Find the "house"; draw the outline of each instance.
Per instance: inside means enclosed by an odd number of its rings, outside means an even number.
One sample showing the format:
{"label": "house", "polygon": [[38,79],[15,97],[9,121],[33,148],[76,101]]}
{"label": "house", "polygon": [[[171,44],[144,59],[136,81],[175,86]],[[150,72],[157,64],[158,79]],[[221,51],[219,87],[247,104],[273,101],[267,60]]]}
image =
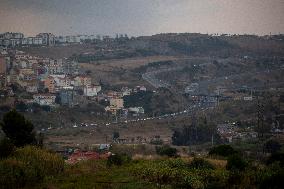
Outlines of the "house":
{"label": "house", "polygon": [[46,83],[45,87],[49,89],[51,88],[52,93],[53,93],[60,90],[61,88],[66,87],[70,87],[71,85],[71,81],[69,77],[63,74],[61,75],[50,75],[46,80],[45,78]]}
{"label": "house", "polygon": [[79,73],[79,65],[77,61],[73,60],[64,59],[63,61],[64,73],[70,75],[78,75]]}
{"label": "house", "polygon": [[129,113],[138,114],[144,114],[144,110],[143,107],[131,107],[129,108],[128,109]]}
{"label": "house", "polygon": [[84,89],[84,95],[89,97],[96,96],[97,96],[98,92],[101,91],[101,86],[98,86],[94,85],[92,86],[85,86]]}
{"label": "house", "polygon": [[38,91],[38,85],[37,80],[30,80],[32,81],[27,81],[26,90],[27,92],[32,93],[37,93]]}
{"label": "house", "polygon": [[56,96],[52,94],[46,93],[42,94],[34,94],[33,97],[33,102],[38,104],[41,105],[46,105],[50,106],[55,104],[55,100]]}
{"label": "house", "polygon": [[47,88],[50,93],[55,93],[55,83],[56,85],[54,78],[50,76],[48,77],[44,80],[44,88]]}
{"label": "house", "polygon": [[137,86],[134,88],[134,92],[140,92],[141,91],[146,92],[146,87],[142,86]]}
{"label": "house", "polygon": [[63,74],[64,72],[63,63],[62,59],[60,59],[54,60],[50,59],[48,65],[47,63],[46,68],[49,74]]}
{"label": "house", "polygon": [[45,45],[50,46],[55,44],[55,36],[51,33],[38,33],[40,34],[36,35],[36,38],[38,38],[42,39],[42,44]]}
{"label": "house", "polygon": [[131,89],[127,87],[123,87],[121,90],[122,94],[122,96],[127,96],[131,95],[132,89]]}
{"label": "house", "polygon": [[29,68],[23,68],[25,69],[21,69],[17,70],[19,71],[19,78],[25,80],[30,80],[28,79],[23,79],[26,77],[30,78],[29,77],[28,75],[34,75],[34,70]]}
{"label": "house", "polygon": [[118,109],[120,109],[124,107],[124,102],[122,98],[111,98],[110,101],[110,106],[114,107]]}
{"label": "house", "polygon": [[73,78],[73,83],[72,83],[75,87],[90,86],[91,86],[91,77],[87,76],[77,76]]}

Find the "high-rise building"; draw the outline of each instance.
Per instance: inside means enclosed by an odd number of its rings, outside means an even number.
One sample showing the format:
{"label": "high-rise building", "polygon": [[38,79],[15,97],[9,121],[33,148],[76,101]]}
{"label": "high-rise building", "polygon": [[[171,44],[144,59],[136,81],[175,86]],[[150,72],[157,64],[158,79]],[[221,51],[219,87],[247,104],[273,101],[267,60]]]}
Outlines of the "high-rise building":
{"label": "high-rise building", "polygon": [[42,38],[42,44],[44,45],[51,46],[55,44],[55,36],[51,33],[41,33],[39,34],[35,37]]}

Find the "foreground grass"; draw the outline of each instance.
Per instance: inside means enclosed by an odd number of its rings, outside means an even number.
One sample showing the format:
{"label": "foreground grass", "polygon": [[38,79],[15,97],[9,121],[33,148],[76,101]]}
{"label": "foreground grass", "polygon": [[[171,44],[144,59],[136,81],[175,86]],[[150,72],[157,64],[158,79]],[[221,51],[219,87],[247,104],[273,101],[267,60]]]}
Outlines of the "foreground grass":
{"label": "foreground grass", "polygon": [[149,182],[145,182],[134,177],[130,172],[130,168],[133,164],[128,164],[121,166],[114,166],[108,167],[105,160],[89,160],[91,161],[81,162],[75,165],[66,165],[65,172],[56,178],[47,178],[42,188],[59,189],[106,189],[104,188],[113,189],[142,189],[146,188],[153,189],[158,187],[154,184]]}

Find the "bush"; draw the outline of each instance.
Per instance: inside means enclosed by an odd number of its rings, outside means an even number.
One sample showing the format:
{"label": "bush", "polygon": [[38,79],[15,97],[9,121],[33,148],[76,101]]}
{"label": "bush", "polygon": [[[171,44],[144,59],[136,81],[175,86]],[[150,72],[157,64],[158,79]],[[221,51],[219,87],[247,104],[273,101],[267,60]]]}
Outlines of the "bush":
{"label": "bush", "polygon": [[107,165],[108,166],[110,166],[115,165],[120,166],[125,163],[129,163],[131,161],[131,157],[129,155],[125,154],[112,154],[109,158],[108,156]]}
{"label": "bush", "polygon": [[42,176],[53,175],[57,174],[63,171],[64,167],[64,160],[58,155],[54,153],[52,153],[46,150],[41,149],[31,146],[25,146],[27,147],[17,149],[14,153],[13,155],[17,160],[21,161],[30,165],[37,170],[38,174]]}
{"label": "bush", "polygon": [[175,148],[173,148],[168,145],[164,145],[161,147],[156,147],[156,151],[158,155],[172,157],[177,157],[177,149]]}
{"label": "bush", "polygon": [[14,146],[12,142],[7,138],[5,138],[1,140],[0,143],[0,159],[8,157],[13,151],[15,147]]}
{"label": "bush", "polygon": [[28,183],[27,174],[24,172],[29,169],[27,167],[23,162],[18,161],[14,159],[8,158],[10,159],[7,159],[0,161],[0,182],[1,188],[5,189],[6,188],[18,188],[23,187]]}
{"label": "bush", "polygon": [[229,156],[227,162],[226,168],[229,170],[243,171],[248,165],[247,161],[246,161],[240,156],[236,154]]}
{"label": "bush", "polygon": [[201,169],[214,169],[214,166],[209,162],[208,161],[201,158],[194,158],[192,162],[191,162],[189,166],[190,168]]}
{"label": "bush", "polygon": [[49,152],[45,150],[39,149],[35,147],[28,146],[23,148],[17,149],[10,158],[0,161],[0,184],[1,188],[20,188],[28,186],[34,185],[40,182],[47,176],[54,176],[63,171],[64,166],[64,162],[62,158],[55,154]]}
{"label": "bush", "polygon": [[209,155],[216,155],[220,156],[227,157],[229,156],[237,153],[238,152],[229,145],[220,145],[215,147],[214,147],[209,151]]}

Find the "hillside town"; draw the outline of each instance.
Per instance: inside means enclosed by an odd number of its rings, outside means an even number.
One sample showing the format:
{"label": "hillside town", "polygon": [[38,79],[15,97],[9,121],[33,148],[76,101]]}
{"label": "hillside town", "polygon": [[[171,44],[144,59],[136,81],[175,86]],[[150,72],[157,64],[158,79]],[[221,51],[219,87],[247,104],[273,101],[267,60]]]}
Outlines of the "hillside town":
{"label": "hillside town", "polygon": [[128,112],[133,115],[144,114],[144,109],[141,107],[134,107],[124,108],[124,104],[123,97],[138,92],[145,92],[146,88],[143,86],[137,86],[133,89],[126,87],[122,87],[120,91],[107,90],[103,90],[99,82],[93,80],[87,73],[83,73],[79,66],[77,61],[65,58],[63,59],[59,59],[45,58],[29,55],[22,51],[16,50],[11,50],[6,48],[2,48],[0,53],[0,72],[1,76],[0,80],[1,90],[1,97],[16,97],[15,103],[11,105],[15,107],[25,106],[24,111],[33,110],[34,103],[46,108],[44,109],[50,111],[60,106],[65,106],[70,108],[88,102],[104,102],[106,112],[116,115],[118,111],[127,116]]}
{"label": "hillside town", "polygon": [[100,40],[107,42],[112,41],[115,39],[128,39],[128,38],[127,34],[116,34],[115,38],[110,37],[112,36],[106,35],[82,35],[60,36],[55,36],[54,34],[50,33],[40,33],[33,37],[25,37],[23,33],[17,33],[7,32],[5,33],[0,34],[0,46],[10,47],[29,46],[52,46],[58,44],[64,44],[81,43],[87,41],[102,41]]}

